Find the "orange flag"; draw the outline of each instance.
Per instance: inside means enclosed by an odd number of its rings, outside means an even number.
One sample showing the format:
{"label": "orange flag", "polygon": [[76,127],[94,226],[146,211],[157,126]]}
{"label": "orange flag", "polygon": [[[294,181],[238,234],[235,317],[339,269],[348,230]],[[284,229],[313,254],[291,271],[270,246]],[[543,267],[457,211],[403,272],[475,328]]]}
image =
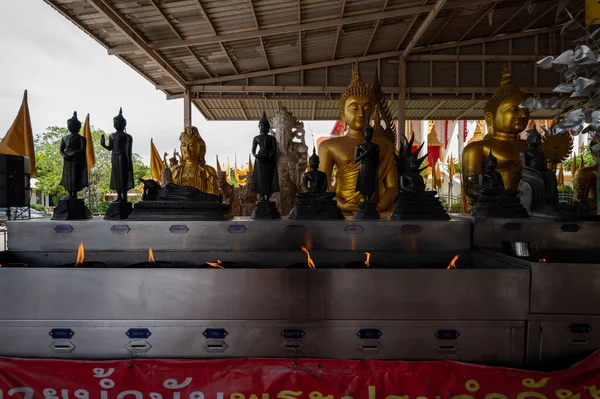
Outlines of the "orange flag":
{"label": "orange flag", "polygon": [[586,166],[585,163],[583,154],[580,154],[580,169],[585,167]]}
{"label": "orange flag", "polygon": [[248,174],[253,173],[253,167],[250,153],[249,155],[249,159]]}
{"label": "orange flag", "polygon": [[151,149],[150,160],[151,174],[152,178],[160,183],[162,176],[162,171],[165,166],[163,160],[162,160],[158,151],[153,142],[153,139],[151,139]]}
{"label": "orange flag", "polygon": [[21,155],[29,158],[30,172],[33,178],[36,174],[36,162],[33,138],[33,134],[27,100],[27,91],[25,90],[21,106],[17,115],[13,123],[0,143],[0,152],[3,153]]}
{"label": "orange flag", "polygon": [[559,188],[563,188],[564,186],[564,176],[563,165],[562,163],[558,165],[560,167],[557,180],[558,186]]}
{"label": "orange flag", "polygon": [[92,135],[90,123],[89,118],[89,113],[88,113],[85,120],[83,128],[83,135],[86,140],[86,160],[88,172],[88,178],[92,168],[96,162]]}

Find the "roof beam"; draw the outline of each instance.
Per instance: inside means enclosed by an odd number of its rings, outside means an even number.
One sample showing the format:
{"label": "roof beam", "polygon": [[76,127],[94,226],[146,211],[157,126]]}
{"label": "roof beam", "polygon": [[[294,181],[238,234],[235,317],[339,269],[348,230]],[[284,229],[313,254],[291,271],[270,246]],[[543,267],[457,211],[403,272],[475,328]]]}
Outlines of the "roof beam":
{"label": "roof beam", "polygon": [[[341,28],[342,30],[342,24],[339,24],[337,28],[336,38],[334,44],[332,55],[331,59],[334,60],[336,55],[337,47],[339,39]],[[342,2],[340,15],[339,19],[343,19],[344,12],[345,8],[346,0],[343,0]]]}
{"label": "roof beam", "polygon": [[491,12],[500,1],[501,0],[499,0],[490,5],[481,15],[474,24],[472,24],[466,32],[460,37],[459,42],[463,41],[466,36],[477,26],[478,26],[481,21]]}
{"label": "roof beam", "polygon": [[[398,42],[396,46],[395,51],[398,51],[401,46],[419,17],[420,13],[416,13],[413,19],[409,25],[409,26],[403,35]],[[423,0],[423,6],[427,5],[427,0]]]}
{"label": "roof beam", "polygon": [[[157,10],[171,29],[179,39],[183,39],[183,38],[174,25],[170,21],[167,16],[162,10],[156,0],[150,0],[155,9]],[[201,60],[193,51],[190,47],[186,47],[189,52],[198,62],[205,73],[209,78],[213,76],[211,74]]]}
{"label": "roof beam", "polygon": [[238,99],[236,102],[242,113],[245,119],[245,120],[249,120],[248,116],[242,104]]}
{"label": "roof beam", "polygon": [[[263,38],[261,35],[259,38],[261,48],[265,61],[267,69],[271,69],[269,60],[266,51],[264,44]],[[260,29],[259,23],[257,17],[253,4],[252,5],[252,0],[249,0],[249,3],[254,21],[257,29]]]}
{"label": "roof beam", "polygon": [[404,57],[408,56],[417,43],[433,21],[439,12],[445,4],[447,0],[436,0],[435,4],[433,5],[433,9],[429,12],[427,16],[423,22],[419,27],[405,48],[403,54]]}
{"label": "roof beam", "polygon": [[303,56],[302,37],[302,31],[298,31],[298,37],[299,55],[299,64],[302,65],[303,63]]}
{"label": "roof beam", "polygon": [[217,120],[214,116],[210,111],[208,107],[204,104],[202,100],[196,99],[192,100],[197,109],[206,117],[209,117],[205,119],[213,120]]}
{"label": "roof beam", "polygon": [[431,45],[437,37],[446,27],[455,15],[456,13],[456,9],[453,9],[450,14],[443,23],[441,27],[437,29],[431,39],[429,40],[428,45]]}
{"label": "roof beam", "polygon": [[428,120],[428,118],[432,115],[440,108],[448,102],[447,100],[443,100],[445,101],[441,101],[433,108],[423,117],[423,120]]}
{"label": "roof beam", "polygon": [[148,45],[138,33],[128,24],[124,18],[120,16],[114,8],[101,0],[86,0],[96,11],[104,16],[112,22],[115,26],[145,54],[158,64],[158,66],[162,69],[174,80],[182,87],[185,89],[187,86],[185,79],[165,60],[161,56],[148,46]]}
{"label": "roof beam", "polygon": [[[377,19],[376,21],[370,37],[364,52],[363,55],[367,55],[371,44],[380,23],[381,19]],[[387,7],[389,0],[385,0],[383,5],[381,11],[384,12],[386,7]]]}
{"label": "roof beam", "polygon": [[315,101],[317,100],[313,101],[312,111],[311,118],[313,120],[315,120],[316,111],[316,107],[317,101]]}
{"label": "roof beam", "polygon": [[[201,45],[252,38],[263,36],[276,35],[286,33],[294,33],[300,31],[320,29],[344,25],[390,18],[412,15],[419,13],[428,12],[435,8],[431,5],[406,7],[394,10],[372,13],[365,13],[341,18],[334,18],[316,21],[298,23],[269,28],[264,28],[228,34],[220,34],[192,39],[176,40],[167,40],[154,42],[149,44],[153,50]],[[486,4],[493,0],[449,0],[446,4],[445,8],[458,8],[470,5]],[[109,55],[123,54],[132,50],[130,46],[122,47],[119,46],[109,49]],[[206,18],[212,28],[212,25],[206,16]]]}
{"label": "roof beam", "polygon": [[[422,61],[445,62],[536,62],[545,56],[543,55],[507,55],[485,54],[478,55],[478,54],[473,55],[461,54],[415,54],[407,57],[407,61]],[[397,60],[391,60],[390,63],[397,63]]]}
{"label": "roof beam", "polygon": [[504,20],[503,23],[490,34],[489,37],[495,36],[499,31],[500,33],[501,29],[509,23],[518,15],[523,11],[531,4],[533,0],[528,0],[524,2],[524,3],[518,10],[509,17]]}
{"label": "roof beam", "polygon": [[[557,6],[558,2],[557,3],[557,4],[546,7],[544,11],[542,12],[535,18],[524,27],[521,31],[523,32],[527,30],[550,12]],[[538,5],[540,4],[535,4]]]}

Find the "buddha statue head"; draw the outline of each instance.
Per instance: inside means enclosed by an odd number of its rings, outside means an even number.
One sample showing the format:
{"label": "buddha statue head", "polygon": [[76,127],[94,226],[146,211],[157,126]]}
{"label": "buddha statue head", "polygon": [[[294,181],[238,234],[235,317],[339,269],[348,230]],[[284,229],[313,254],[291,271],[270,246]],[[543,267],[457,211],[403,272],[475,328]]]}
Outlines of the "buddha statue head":
{"label": "buddha statue head", "polygon": [[353,66],[351,82],[340,98],[340,118],[343,123],[343,131],[348,127],[352,131],[361,132],[366,123],[369,123],[371,116],[374,103],[372,90],[363,83],[359,70],[358,61]]}
{"label": "buddha statue head", "polygon": [[316,152],[316,150],[314,146],[313,148],[313,152],[309,159],[309,165],[311,170],[318,170],[320,162],[320,159]]}
{"label": "buddha statue head", "polygon": [[485,164],[485,170],[487,171],[491,171],[496,169],[497,165],[497,159],[493,154],[491,149],[489,153],[484,162]]}
{"label": "buddha statue head", "polygon": [[512,84],[511,75],[508,69],[508,65],[505,65],[501,81],[501,86],[487,102],[484,107],[485,120],[492,136],[501,133],[507,134],[515,136],[524,130],[527,126],[529,118],[529,110],[519,106],[527,96],[516,85]]}
{"label": "buddha statue head", "polygon": [[265,135],[269,133],[270,129],[270,123],[266,115],[266,111],[263,111],[263,113],[262,117],[259,122],[259,130],[260,134]]}
{"label": "buddha statue head", "polygon": [[126,125],[126,121],[122,114],[122,108],[120,108],[119,113],[116,117],[113,118],[113,124],[114,128],[118,131],[122,131],[125,129]]}
{"label": "buddha statue head", "polygon": [[75,111],[72,116],[67,122],[67,127],[70,133],[77,134],[78,134],[80,130],[82,125],[80,121],[78,120],[77,116],[77,112]]}
{"label": "buddha statue head", "polygon": [[193,126],[189,127],[186,127],[179,137],[182,162],[197,163],[201,165],[205,165],[206,144],[201,137],[197,128]]}

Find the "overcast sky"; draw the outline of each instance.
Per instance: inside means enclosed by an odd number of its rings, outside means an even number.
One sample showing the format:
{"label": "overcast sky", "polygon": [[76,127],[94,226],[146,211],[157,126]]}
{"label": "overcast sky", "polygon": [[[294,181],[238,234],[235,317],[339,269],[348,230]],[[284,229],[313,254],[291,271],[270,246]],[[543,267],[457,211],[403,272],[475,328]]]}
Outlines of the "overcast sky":
{"label": "overcast sky", "polygon": [[[66,126],[66,122],[76,110],[82,123],[86,114],[90,113],[92,126],[109,133],[113,131],[112,120],[121,105],[128,124],[127,130],[134,138],[134,150],[149,164],[150,138],[153,138],[159,152],[173,151],[183,126],[183,100],[166,100],[165,95],[116,57],[109,56],[102,46],[41,0],[0,0],[0,98],[0,135],[4,135],[13,122],[22,100],[23,90],[28,89],[29,106],[34,134],[42,132],[50,125]],[[207,162],[214,166],[216,153],[222,163],[237,153],[239,167],[247,160],[253,136],[258,132],[257,121],[223,122],[208,121],[193,107],[193,124],[198,127],[207,145]],[[328,135],[334,122],[317,122],[305,121],[306,143],[312,145],[311,130],[317,136]],[[95,142],[96,151],[104,150]]]}

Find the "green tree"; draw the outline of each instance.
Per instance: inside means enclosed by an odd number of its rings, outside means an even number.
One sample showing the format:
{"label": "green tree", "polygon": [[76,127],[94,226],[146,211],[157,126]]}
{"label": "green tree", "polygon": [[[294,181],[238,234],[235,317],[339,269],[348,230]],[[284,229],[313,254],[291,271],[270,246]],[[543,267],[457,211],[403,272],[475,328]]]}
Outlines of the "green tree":
{"label": "green tree", "polygon": [[[589,147],[590,146],[585,146],[584,148],[584,152],[583,156],[585,165],[586,166],[594,165],[594,161],[593,156]],[[571,170],[573,159],[571,156],[569,159],[563,162],[563,166],[565,171],[567,171]],[[581,165],[581,156],[579,155],[576,157],[577,161],[577,169],[580,169]]]}
{"label": "green tree", "polygon": [[[67,194],[63,187],[59,185],[62,177],[63,161],[59,151],[61,138],[68,133],[68,129],[50,125],[43,133],[36,135],[34,142],[36,150],[36,159],[38,188],[50,195],[55,205],[58,203],[59,198]],[[101,211],[104,195],[113,192],[110,188],[110,179],[111,171],[110,152],[100,146],[100,137],[105,133],[99,129],[92,129],[92,135],[94,144],[96,163],[90,172],[90,193],[86,188],[80,195],[88,201],[88,205],[92,211]],[[133,154],[134,177],[136,186],[134,190],[140,190],[139,178],[149,178],[151,175],[149,166],[145,166],[139,154]]]}

